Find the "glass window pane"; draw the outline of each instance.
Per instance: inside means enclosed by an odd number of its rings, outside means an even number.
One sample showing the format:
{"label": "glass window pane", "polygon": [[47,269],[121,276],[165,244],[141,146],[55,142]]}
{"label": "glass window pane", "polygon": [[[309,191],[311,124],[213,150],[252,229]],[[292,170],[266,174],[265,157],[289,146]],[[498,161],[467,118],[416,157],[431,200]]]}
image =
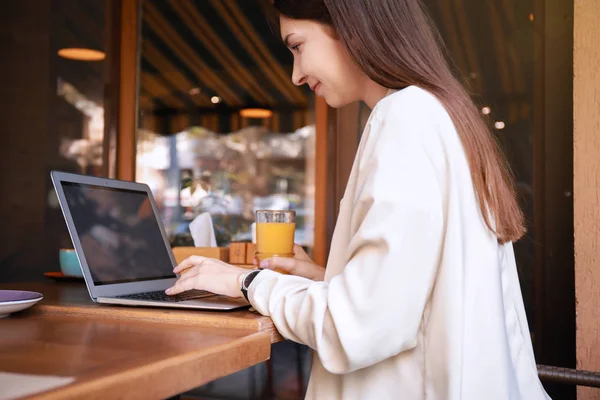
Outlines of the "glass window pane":
{"label": "glass window pane", "polygon": [[516,187],[527,222],[527,235],[515,244],[515,252],[528,319],[532,329],[534,316],[533,303],[534,240],[533,179],[533,121],[534,29],[533,0],[504,0],[472,1],[468,3],[425,0],[424,3],[437,26],[453,63],[464,80],[464,84],[471,92],[483,115],[487,119],[507,158],[515,177]]}
{"label": "glass window pane", "polygon": [[255,209],[293,209],[297,211],[296,242],[310,249],[313,245],[314,209],[314,158],[315,150],[314,99],[306,87],[298,88],[291,81],[292,57],[267,22],[268,5],[260,0],[223,2],[145,0],[142,9],[142,25],[136,179],[149,184],[155,194],[172,245],[195,245],[189,230],[189,223],[201,214],[209,213],[213,220],[217,244],[224,247],[231,241],[251,241]]}

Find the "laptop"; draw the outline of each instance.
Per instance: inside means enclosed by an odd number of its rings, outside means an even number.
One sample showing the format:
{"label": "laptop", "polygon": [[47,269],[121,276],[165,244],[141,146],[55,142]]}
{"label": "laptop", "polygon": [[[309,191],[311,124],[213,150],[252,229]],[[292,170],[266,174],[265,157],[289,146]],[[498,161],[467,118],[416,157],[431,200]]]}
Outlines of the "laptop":
{"label": "laptop", "polygon": [[163,291],[173,285],[178,277],[172,272],[176,264],[160,218],[156,204],[149,187],[145,184],[53,171],[51,177],[83,274],[90,296],[94,302],[109,304],[211,310],[230,310],[250,306],[244,298],[232,298],[198,290],[188,291],[175,296],[167,296]]}

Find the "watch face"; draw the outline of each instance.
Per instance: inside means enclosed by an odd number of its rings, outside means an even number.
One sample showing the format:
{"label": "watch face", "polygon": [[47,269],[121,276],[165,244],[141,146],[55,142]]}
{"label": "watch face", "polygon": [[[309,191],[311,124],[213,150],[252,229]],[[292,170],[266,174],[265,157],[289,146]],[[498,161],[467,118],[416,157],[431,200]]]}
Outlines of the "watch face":
{"label": "watch face", "polygon": [[251,283],[256,275],[260,272],[258,269],[257,271],[253,271],[247,274],[243,279],[241,291],[245,299],[249,301],[247,291],[248,291],[248,287]]}

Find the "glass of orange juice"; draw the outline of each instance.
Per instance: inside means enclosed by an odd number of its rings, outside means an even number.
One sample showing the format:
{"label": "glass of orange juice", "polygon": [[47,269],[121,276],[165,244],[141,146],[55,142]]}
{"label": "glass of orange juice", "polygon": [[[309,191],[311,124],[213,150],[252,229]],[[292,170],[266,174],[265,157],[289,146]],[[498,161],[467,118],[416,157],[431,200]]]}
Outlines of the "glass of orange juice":
{"label": "glass of orange juice", "polygon": [[[256,213],[256,256],[259,262],[272,257],[286,257],[290,258],[294,256],[293,250],[294,246],[295,222],[296,215],[295,211],[287,210],[280,211],[276,210],[258,210]],[[279,273],[285,273],[284,271],[276,269]]]}

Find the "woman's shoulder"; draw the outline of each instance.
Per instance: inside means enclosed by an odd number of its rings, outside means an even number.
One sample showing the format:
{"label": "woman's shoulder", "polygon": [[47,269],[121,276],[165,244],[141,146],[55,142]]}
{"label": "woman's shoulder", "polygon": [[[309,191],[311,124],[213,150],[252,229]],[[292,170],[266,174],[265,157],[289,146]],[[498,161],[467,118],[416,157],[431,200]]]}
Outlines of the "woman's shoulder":
{"label": "woman's shoulder", "polygon": [[431,93],[414,85],[401,90],[392,91],[378,103],[373,111],[371,142],[366,145],[366,150],[361,154],[367,157],[371,156],[382,157],[388,155],[399,162],[401,158],[408,159],[424,155],[431,161],[440,177],[445,176],[445,171],[448,166],[447,160],[461,154],[460,140],[449,115],[440,101]]}
{"label": "woman's shoulder", "polygon": [[425,144],[429,146],[433,144],[439,145],[443,137],[453,136],[452,134],[455,130],[453,122],[441,102],[431,93],[416,86],[410,86],[400,90],[390,90],[386,96],[378,102],[373,111],[371,128],[374,132],[373,136],[383,140],[383,136],[389,136],[387,140],[392,140],[397,143],[401,142]]}
{"label": "woman's shoulder", "polygon": [[409,86],[399,90],[391,89],[386,96],[378,102],[374,110],[375,115],[381,120],[389,120],[408,121],[415,120],[420,121],[424,120],[431,121],[437,118],[441,118],[448,117],[448,114],[439,100],[432,94],[428,91],[417,86]]}

